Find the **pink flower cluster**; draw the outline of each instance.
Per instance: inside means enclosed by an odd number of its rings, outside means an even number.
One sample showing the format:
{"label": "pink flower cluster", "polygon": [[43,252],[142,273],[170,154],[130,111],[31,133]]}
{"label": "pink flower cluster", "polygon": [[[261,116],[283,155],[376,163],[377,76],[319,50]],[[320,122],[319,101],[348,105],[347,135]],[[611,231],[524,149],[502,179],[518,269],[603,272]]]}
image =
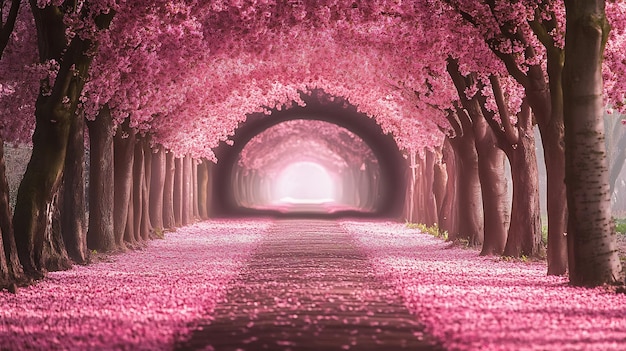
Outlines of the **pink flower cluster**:
{"label": "pink flower cluster", "polygon": [[343,222],[342,226],[354,235],[371,260],[377,273],[393,284],[396,290],[404,299],[407,306],[437,339],[442,341],[445,347],[453,350],[626,350],[626,295],[612,293],[603,288],[587,289],[567,286],[567,278],[547,276],[545,262],[508,261],[498,257],[478,257],[478,251],[451,246],[451,244],[396,223],[382,222]]}
{"label": "pink flower cluster", "polygon": [[224,220],[196,224],[168,234],[166,240],[153,241],[145,249],[108,257],[104,261],[88,266],[75,266],[71,271],[50,273],[44,280],[35,285],[20,289],[16,295],[0,291],[0,349],[83,350],[148,350],[171,349],[176,341],[184,338],[200,319],[209,318],[212,310],[224,294],[228,282],[233,278],[270,223],[263,221],[230,221]]}

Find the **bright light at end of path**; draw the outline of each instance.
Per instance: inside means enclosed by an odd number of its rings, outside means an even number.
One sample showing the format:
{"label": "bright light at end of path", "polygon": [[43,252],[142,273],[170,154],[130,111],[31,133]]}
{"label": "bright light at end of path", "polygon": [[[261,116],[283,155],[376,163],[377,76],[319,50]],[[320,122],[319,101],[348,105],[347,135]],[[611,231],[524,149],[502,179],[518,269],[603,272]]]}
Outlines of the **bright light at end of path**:
{"label": "bright light at end of path", "polygon": [[297,162],[289,165],[281,171],[274,183],[274,197],[278,203],[303,204],[321,204],[335,202],[336,198],[335,184],[333,178],[325,168],[317,163],[309,162]]}

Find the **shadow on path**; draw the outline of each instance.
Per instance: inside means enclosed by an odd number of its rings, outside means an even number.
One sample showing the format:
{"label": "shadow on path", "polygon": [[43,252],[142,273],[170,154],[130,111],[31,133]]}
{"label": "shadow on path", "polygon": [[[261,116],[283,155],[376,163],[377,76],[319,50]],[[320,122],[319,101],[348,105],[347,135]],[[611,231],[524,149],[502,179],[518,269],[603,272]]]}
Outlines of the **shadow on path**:
{"label": "shadow on path", "polygon": [[180,350],[372,350],[442,350],[434,341],[423,333],[423,328],[404,306],[401,299],[394,294],[393,289],[376,277],[365,255],[358,250],[351,237],[332,221],[310,220],[284,220],[276,223],[268,232],[239,277],[228,290],[226,300],[216,307],[213,321],[208,321],[193,332],[190,339],[176,348]]}

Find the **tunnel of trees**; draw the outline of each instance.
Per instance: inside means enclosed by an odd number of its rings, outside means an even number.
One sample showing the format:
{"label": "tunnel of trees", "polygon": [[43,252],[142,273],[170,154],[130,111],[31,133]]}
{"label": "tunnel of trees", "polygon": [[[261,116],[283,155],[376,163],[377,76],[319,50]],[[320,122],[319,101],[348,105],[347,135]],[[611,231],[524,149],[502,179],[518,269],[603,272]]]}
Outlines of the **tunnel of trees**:
{"label": "tunnel of trees", "polygon": [[[370,208],[372,213],[379,216],[400,217],[405,195],[405,181],[406,163],[392,135],[385,135],[378,124],[341,99],[331,99],[322,91],[315,91],[309,96],[300,96],[307,105],[303,107],[297,106],[279,111],[272,111],[269,115],[259,114],[249,116],[244,124],[239,126],[232,139],[233,146],[223,143],[214,151],[219,161],[213,168],[214,202],[213,207],[218,214],[235,213],[240,207],[233,202],[232,187],[228,186],[232,179],[233,165],[250,140],[273,126],[295,119],[325,121],[346,128],[365,142],[365,150],[350,149],[351,144],[338,138],[331,141],[334,147],[339,148],[331,154],[344,154],[343,158],[351,157],[351,172],[360,171],[362,165],[366,175],[350,178],[355,182],[370,180],[376,174],[368,172],[379,173],[377,190],[372,194],[371,205],[362,204],[364,208]],[[291,128],[284,128],[276,135],[272,135],[274,142],[269,144],[267,152],[250,156],[256,161],[268,156],[268,152],[276,152],[275,144],[288,145],[287,138],[296,128]],[[320,132],[324,132],[323,128],[310,130],[304,126],[304,133],[310,135]],[[313,146],[311,153],[321,155],[320,146]],[[302,142],[303,135],[295,135],[294,142]],[[349,213],[355,216],[359,211]],[[340,148],[349,148],[342,152]],[[360,184],[352,184],[359,188]],[[368,151],[371,155],[367,156]]]}
{"label": "tunnel of trees", "polygon": [[[0,32],[0,120],[2,142],[32,144],[32,156],[19,188],[14,211],[9,205],[4,161],[0,160],[0,228],[3,234],[0,255],[0,287],[27,283],[50,272],[89,262],[90,250],[109,252],[135,248],[170,229],[233,210],[232,177],[234,164],[248,141],[273,125],[298,118],[324,120],[342,126],[367,142],[380,169],[381,198],[374,212],[443,228],[451,239],[482,247],[482,255],[537,256],[542,249],[534,126],[540,128],[547,171],[548,274],[568,274],[572,284],[590,286],[622,280],[610,204],[610,179],[605,149],[603,115],[608,108],[620,111],[624,107],[626,12],[624,2],[586,1],[409,1],[229,1],[23,1],[3,1]],[[510,210],[506,202],[504,163],[512,168],[513,198]],[[89,148],[89,170],[85,169],[85,148]],[[323,91],[324,101],[309,100]]]}

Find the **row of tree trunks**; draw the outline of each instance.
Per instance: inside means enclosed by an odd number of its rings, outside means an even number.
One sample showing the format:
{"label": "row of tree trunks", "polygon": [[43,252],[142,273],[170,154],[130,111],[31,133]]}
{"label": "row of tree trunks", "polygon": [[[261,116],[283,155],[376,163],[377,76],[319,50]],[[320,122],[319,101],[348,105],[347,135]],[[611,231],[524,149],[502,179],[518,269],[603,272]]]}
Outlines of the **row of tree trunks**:
{"label": "row of tree trunks", "polygon": [[[130,129],[128,119],[118,127],[117,133],[113,136],[113,125],[108,109],[103,109],[96,119],[89,123],[91,146],[90,189],[90,217],[87,243],[90,249],[105,252],[123,250],[143,245],[149,239],[162,237],[165,230],[189,224],[199,218],[208,218],[207,200],[208,196],[209,167],[206,161],[202,161],[202,177],[197,176],[197,161],[188,156],[176,158],[159,146],[152,147],[148,138],[138,136]],[[199,197],[200,185],[196,184],[200,178],[203,182],[204,195]],[[201,205],[199,199],[202,199],[203,215],[199,214]]]}

